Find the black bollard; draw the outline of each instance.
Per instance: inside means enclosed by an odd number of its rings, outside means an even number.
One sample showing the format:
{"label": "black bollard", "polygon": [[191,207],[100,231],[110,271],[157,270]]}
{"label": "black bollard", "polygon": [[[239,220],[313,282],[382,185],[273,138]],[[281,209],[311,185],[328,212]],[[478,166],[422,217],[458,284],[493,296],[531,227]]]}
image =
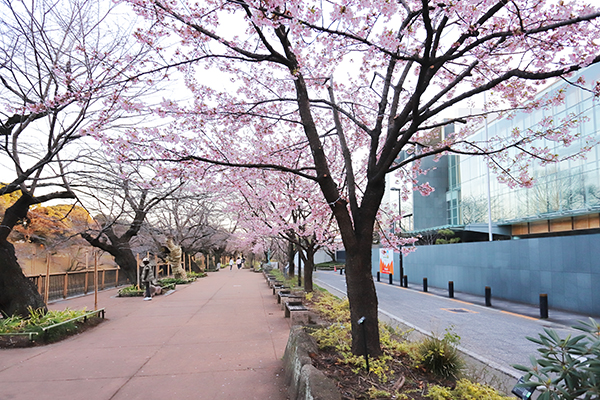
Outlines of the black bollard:
{"label": "black bollard", "polygon": [[377,282],[380,282],[380,272],[377,272]]}
{"label": "black bollard", "polygon": [[423,278],[423,292],[427,292],[428,290],[428,285],[427,278]]}
{"label": "black bollard", "polygon": [[343,270],[345,269],[341,268],[340,269],[340,275],[343,275]]}
{"label": "black bollard", "polygon": [[487,307],[491,307],[492,306],[491,301],[491,287],[487,286],[485,288],[485,304]]}
{"label": "black bollard", "polygon": [[404,275],[403,278],[403,284],[405,285],[402,285],[406,288],[408,288],[408,280],[407,275]]}
{"label": "black bollard", "polygon": [[449,298],[454,298],[454,285],[453,281],[449,281],[448,284],[448,292]]}
{"label": "black bollard", "polygon": [[393,285],[393,274],[389,274],[389,284],[392,285]]}
{"label": "black bollard", "polygon": [[543,319],[547,319],[548,317],[548,295],[546,294],[541,294],[539,295],[540,309],[540,318]]}

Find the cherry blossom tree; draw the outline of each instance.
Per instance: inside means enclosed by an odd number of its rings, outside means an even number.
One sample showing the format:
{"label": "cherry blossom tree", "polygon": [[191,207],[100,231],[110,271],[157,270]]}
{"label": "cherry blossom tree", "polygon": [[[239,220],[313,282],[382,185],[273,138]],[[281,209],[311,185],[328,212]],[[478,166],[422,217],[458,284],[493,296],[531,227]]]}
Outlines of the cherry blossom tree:
{"label": "cherry blossom tree", "polygon": [[113,14],[114,5],[95,0],[45,1],[22,2],[2,0],[0,4],[0,90],[0,164],[5,185],[0,189],[0,195],[19,193],[19,199],[4,212],[0,230],[0,313],[28,315],[27,307],[45,309],[45,304],[33,284],[23,275],[15,255],[14,247],[7,239],[15,224],[26,218],[30,206],[57,199],[74,199],[75,195],[69,184],[69,166],[72,144],[87,134],[114,127],[117,119],[125,114],[135,98],[152,87],[136,87],[136,80],[130,80],[127,72],[143,58],[143,47],[130,40],[127,21],[111,21],[106,17]]}
{"label": "cherry blossom tree", "polygon": [[304,279],[304,288],[308,293],[313,291],[312,274],[314,267],[314,255],[320,249],[332,244],[337,234],[337,227],[327,206],[322,200],[316,184],[312,181],[301,178],[294,174],[278,173],[269,173],[264,170],[240,170],[235,174],[231,174],[220,182],[220,187],[231,195],[222,197],[237,220],[236,227],[245,232],[245,239],[251,243],[262,237],[280,238],[295,246],[303,257],[305,266]]}
{"label": "cherry blossom tree", "polygon": [[[333,0],[328,2],[289,0],[192,1],[130,0],[138,12],[154,22],[151,29],[138,31],[138,38],[156,49],[169,64],[181,72],[193,97],[190,102],[163,101],[160,113],[177,119],[177,123],[164,130],[147,131],[141,143],[157,158],[189,163],[189,172],[203,163],[237,168],[258,168],[294,174],[316,183],[338,225],[347,256],[347,287],[352,325],[352,352],[358,354],[380,355],[376,292],[371,273],[371,254],[374,226],[385,189],[386,175],[395,172],[416,185],[422,159],[450,153],[483,155],[507,181],[529,184],[528,166],[535,161],[544,163],[557,161],[557,156],[544,144],[543,137],[569,145],[576,139],[579,117],[571,115],[561,121],[548,118],[536,132],[515,130],[509,137],[497,137],[481,143],[468,140],[475,127],[490,113],[509,112],[520,106],[533,111],[563,100],[560,93],[532,102],[540,84],[558,76],[569,80],[569,74],[598,61],[599,10],[588,1],[492,0],[431,1],[425,0]],[[488,95],[484,110],[456,117],[450,112],[453,107],[480,108],[484,92]],[[464,127],[448,137],[436,137],[440,127],[450,123],[464,123]],[[433,190],[427,183],[415,186],[425,195]],[[579,81],[578,85],[594,90],[594,83]],[[357,324],[365,316],[364,331]]]}

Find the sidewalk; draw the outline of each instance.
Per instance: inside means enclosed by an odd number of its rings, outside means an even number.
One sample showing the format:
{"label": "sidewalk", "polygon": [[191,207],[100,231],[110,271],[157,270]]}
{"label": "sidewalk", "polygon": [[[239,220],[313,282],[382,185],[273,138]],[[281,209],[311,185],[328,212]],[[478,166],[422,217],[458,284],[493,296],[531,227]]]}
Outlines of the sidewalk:
{"label": "sidewalk", "polygon": [[[0,399],[28,399],[49,400],[68,399],[105,400],[142,399],[146,400],[183,399],[260,399],[287,400],[287,389],[283,383],[282,360],[290,329],[289,320],[285,318],[262,275],[246,270],[221,270],[188,285],[181,285],[170,295],[156,297],[151,301],[144,301],[140,298],[118,298],[116,290],[100,292],[97,307],[106,309],[106,321],[84,333],[47,346],[18,349],[0,349]],[[94,295],[52,303],[52,308],[94,309]]]}

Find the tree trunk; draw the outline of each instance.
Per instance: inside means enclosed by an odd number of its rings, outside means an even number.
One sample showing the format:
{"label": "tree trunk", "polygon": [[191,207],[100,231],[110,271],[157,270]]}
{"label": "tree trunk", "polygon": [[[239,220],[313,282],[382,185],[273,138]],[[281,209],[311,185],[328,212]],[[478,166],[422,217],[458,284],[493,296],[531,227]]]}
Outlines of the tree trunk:
{"label": "tree trunk", "polygon": [[289,277],[292,278],[295,276],[295,260],[294,262],[295,254],[295,250],[294,243],[290,241],[288,241],[288,250],[287,248],[288,264],[289,268],[288,271]]}
{"label": "tree trunk", "polygon": [[29,315],[28,308],[48,310],[42,297],[35,286],[23,273],[17,259],[14,246],[7,239],[15,224],[20,220],[26,217],[28,212],[29,207],[33,202],[33,198],[29,194],[24,194],[11,206],[5,212],[0,229],[0,312],[6,316],[19,315],[25,317]]}
{"label": "tree trunk", "polygon": [[41,309],[47,311],[44,301],[37,288],[23,273],[16,256],[14,246],[6,240],[0,240],[0,311],[4,316],[19,315],[25,317],[29,315],[28,307],[35,309]]}
{"label": "tree trunk", "polygon": [[297,274],[298,282],[298,286],[302,286],[302,262],[303,258],[302,249],[298,249],[300,250],[298,252],[300,256],[299,258],[299,262],[297,268]]}
{"label": "tree trunk", "polygon": [[215,257],[215,271],[220,269],[219,266],[222,260],[223,255],[225,251],[225,249],[216,249],[215,251],[214,249]]}
{"label": "tree trunk", "polygon": [[186,254],[185,257],[190,260],[190,267],[192,272],[198,273],[202,272],[200,267],[192,254]]}
{"label": "tree trunk", "polygon": [[[346,271],[347,294],[349,300],[352,331],[352,353],[356,355],[365,355],[365,333],[369,356],[377,357],[382,354],[380,343],[378,320],[378,300],[371,270],[371,255],[372,237],[359,240],[356,248],[347,248]],[[358,322],[362,317],[366,318],[362,324]]]}
{"label": "tree trunk", "polygon": [[95,237],[87,233],[82,233],[81,236],[91,245],[102,250],[107,252],[113,256],[115,262],[131,283],[137,283],[137,261],[131,249],[128,237],[125,239],[117,237],[112,231],[107,231],[105,232],[110,242],[101,241],[99,237]]}
{"label": "tree trunk", "polygon": [[314,259],[315,251],[314,247],[309,245],[306,250],[306,257],[304,271],[304,288],[305,292],[313,292],[313,281]]}
{"label": "tree trunk", "polygon": [[125,274],[131,283],[137,283],[137,261],[130,247],[129,242],[126,243],[119,243],[117,246],[113,245],[109,252],[114,258],[114,259],[117,264]]}

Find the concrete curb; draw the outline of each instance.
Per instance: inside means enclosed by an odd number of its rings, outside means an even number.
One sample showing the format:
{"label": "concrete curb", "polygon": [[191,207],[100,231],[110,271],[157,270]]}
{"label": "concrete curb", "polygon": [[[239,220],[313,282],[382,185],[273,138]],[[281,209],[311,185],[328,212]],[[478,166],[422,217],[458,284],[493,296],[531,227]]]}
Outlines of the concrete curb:
{"label": "concrete curb", "polygon": [[305,332],[305,327],[296,325],[291,327],[288,341],[283,359],[285,374],[285,382],[288,387],[288,394],[291,400],[341,400],[341,395],[336,385],[320,371],[312,365],[310,354],[319,352],[313,338]]}

